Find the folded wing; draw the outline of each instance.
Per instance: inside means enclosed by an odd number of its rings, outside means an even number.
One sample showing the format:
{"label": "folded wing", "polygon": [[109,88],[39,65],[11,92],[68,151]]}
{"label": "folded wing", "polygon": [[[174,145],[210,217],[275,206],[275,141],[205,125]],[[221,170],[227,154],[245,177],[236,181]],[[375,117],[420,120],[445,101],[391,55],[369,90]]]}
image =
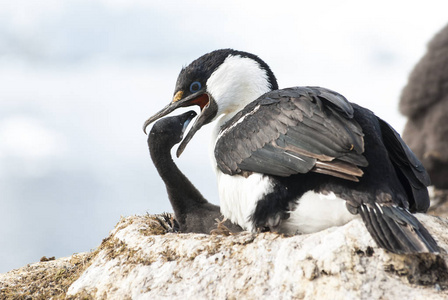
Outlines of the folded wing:
{"label": "folded wing", "polygon": [[269,92],[247,106],[223,126],[215,147],[215,155],[218,165],[222,172],[232,175],[244,172],[255,172],[279,176],[288,176],[299,173],[315,172],[355,181],[364,174],[360,168],[368,165],[364,155],[364,143],[362,130],[353,117],[353,109],[349,102],[341,95],[328,89],[316,87],[297,87]]}

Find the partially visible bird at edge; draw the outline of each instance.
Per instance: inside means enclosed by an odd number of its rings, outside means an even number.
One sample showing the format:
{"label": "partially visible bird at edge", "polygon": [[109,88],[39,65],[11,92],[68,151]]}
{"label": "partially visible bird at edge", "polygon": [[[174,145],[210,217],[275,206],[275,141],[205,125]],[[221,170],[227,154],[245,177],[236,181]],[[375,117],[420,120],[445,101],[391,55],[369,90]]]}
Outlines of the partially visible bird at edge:
{"label": "partially visible bird at edge", "polygon": [[401,94],[399,109],[408,119],[403,134],[403,138],[423,164],[430,176],[433,188],[433,195],[430,210],[433,214],[446,213],[447,209],[446,204],[448,200],[448,78],[448,24],[431,39],[428,44],[427,51],[410,73],[408,81]]}

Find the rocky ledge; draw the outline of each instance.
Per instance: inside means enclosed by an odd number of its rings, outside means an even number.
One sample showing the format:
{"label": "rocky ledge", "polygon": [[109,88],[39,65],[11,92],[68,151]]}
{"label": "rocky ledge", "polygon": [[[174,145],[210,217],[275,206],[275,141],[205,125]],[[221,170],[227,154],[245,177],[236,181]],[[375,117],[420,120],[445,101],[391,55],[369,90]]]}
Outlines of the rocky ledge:
{"label": "rocky ledge", "polygon": [[446,262],[448,258],[448,221],[443,218],[418,214],[419,219],[437,240],[441,248],[440,255],[423,254],[417,255],[395,255],[377,247],[361,221],[355,220],[341,227],[335,227],[313,234],[288,237],[272,233],[253,234],[246,232],[235,235],[182,234],[173,232],[169,217],[158,215],[123,217],[97,250],[89,253],[77,254],[71,257],[37,263],[0,275],[0,298],[23,299],[143,299],[169,298],[176,299],[238,299],[272,298],[277,299],[425,299],[448,299],[448,271]]}

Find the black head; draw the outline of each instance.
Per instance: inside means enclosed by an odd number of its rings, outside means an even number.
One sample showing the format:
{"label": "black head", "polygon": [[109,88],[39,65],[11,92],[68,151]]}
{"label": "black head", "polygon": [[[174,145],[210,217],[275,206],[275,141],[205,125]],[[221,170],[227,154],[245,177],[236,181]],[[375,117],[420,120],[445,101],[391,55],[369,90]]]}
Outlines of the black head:
{"label": "black head", "polygon": [[278,89],[277,81],[273,73],[267,64],[255,55],[245,52],[229,49],[221,49],[203,55],[181,70],[177,80],[172,102],[159,112],[150,118],[145,122],[143,127],[145,132],[147,126],[152,122],[170,113],[180,107],[185,107],[194,105],[198,105],[201,109],[201,113],[183,141],[179,147],[177,152],[177,156],[181,156],[180,155],[197,130],[198,130],[204,125],[214,120],[218,112],[218,105],[209,90],[207,86],[208,81],[212,75],[226,60],[230,56],[248,58],[258,63],[259,69],[264,70],[263,74],[267,76],[267,85],[270,90]]}
{"label": "black head", "polygon": [[154,143],[163,144],[170,148],[181,141],[184,133],[188,125],[193,118],[197,115],[195,111],[189,111],[180,115],[163,118],[156,122],[153,126],[148,136],[148,143],[150,144]]}
{"label": "black head", "polygon": [[179,92],[183,92],[181,98],[185,98],[202,90],[206,92],[206,85],[207,81],[213,73],[225,60],[230,55],[250,58],[258,62],[262,68],[266,70],[272,90],[278,89],[278,85],[275,76],[267,64],[256,55],[246,52],[229,49],[220,49],[206,54],[195,60],[186,67],[182,68],[178,76],[174,93],[174,99]]}

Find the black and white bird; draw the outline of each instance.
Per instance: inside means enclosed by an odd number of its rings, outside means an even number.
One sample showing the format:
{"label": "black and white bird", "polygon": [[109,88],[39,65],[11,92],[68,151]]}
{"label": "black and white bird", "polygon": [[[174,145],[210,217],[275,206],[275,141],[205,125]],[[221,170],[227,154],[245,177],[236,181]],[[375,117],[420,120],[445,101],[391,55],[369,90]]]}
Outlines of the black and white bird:
{"label": "black and white bird", "polygon": [[209,203],[182,172],[181,172],[172,159],[170,151],[174,145],[178,143],[182,140],[184,132],[190,122],[197,114],[193,111],[189,111],[180,115],[164,118],[155,123],[148,135],[148,146],[151,158],[160,176],[165,184],[169,199],[174,211],[175,217],[181,232],[186,233],[190,232],[197,233],[204,233],[208,234],[219,229],[227,230],[231,232],[238,232],[242,230],[238,225],[234,225],[228,220],[224,220],[217,225],[217,220],[225,219],[221,215],[219,206]]}
{"label": "black and white bird", "polygon": [[329,227],[342,225],[360,216],[372,236],[379,246],[395,253],[439,252],[437,244],[427,230],[411,213],[426,211],[429,205],[427,187],[430,182],[427,173],[419,161],[393,129],[369,110],[347,101],[345,97],[333,91],[319,87],[298,87],[279,89],[274,74],[266,63],[253,54],[229,49],[222,49],[203,55],[181,70],[178,77],[172,102],[144,123],[144,130],[152,122],[181,107],[199,105],[201,112],[177,150],[178,157],[193,136],[203,125],[217,120],[211,143],[212,155],[217,176],[221,210],[222,214],[245,229],[253,231],[268,229],[285,234],[312,233]]}

